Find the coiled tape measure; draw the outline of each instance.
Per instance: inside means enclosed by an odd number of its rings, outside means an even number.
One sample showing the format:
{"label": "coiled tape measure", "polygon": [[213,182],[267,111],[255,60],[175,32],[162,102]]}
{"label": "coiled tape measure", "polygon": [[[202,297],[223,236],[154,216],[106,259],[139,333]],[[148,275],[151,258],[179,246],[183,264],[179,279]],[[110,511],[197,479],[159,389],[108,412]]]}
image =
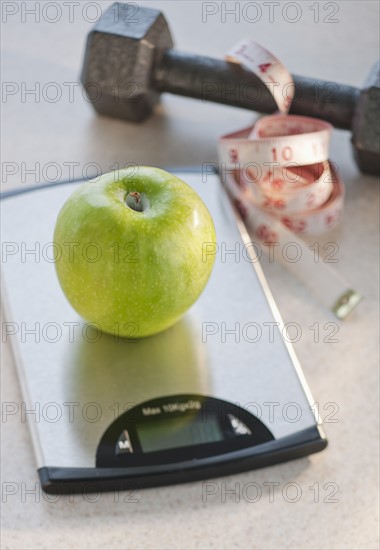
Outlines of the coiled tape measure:
{"label": "coiled tape measure", "polygon": [[278,106],[278,113],[260,118],[253,126],[221,137],[219,143],[219,156],[221,177],[244,221],[250,234],[269,247],[275,244],[284,245],[293,240],[305,253],[306,259],[303,263],[304,277],[312,285],[310,278],[311,272],[318,272],[314,279],[313,292],[322,283],[324,289],[319,298],[341,319],[345,318],[362,298],[346,281],[330,268],[321,263],[312,265],[310,259],[311,253],[302,239],[302,235],[318,235],[334,228],[342,218],[344,195],[344,187],[337,170],[328,158],[332,126],[328,123],[318,119],[288,114],[294,94],[295,88],[291,74],[277,58],[264,48],[251,40],[241,40],[226,56],[227,60],[244,65],[259,77],[268,88]]}

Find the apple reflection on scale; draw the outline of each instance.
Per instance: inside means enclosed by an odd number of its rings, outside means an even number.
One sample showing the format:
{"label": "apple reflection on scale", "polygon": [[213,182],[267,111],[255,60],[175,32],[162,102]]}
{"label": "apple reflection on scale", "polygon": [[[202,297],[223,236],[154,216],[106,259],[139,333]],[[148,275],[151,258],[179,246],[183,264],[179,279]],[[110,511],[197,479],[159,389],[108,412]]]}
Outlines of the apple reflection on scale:
{"label": "apple reflection on scale", "polygon": [[[9,247],[3,247],[2,271],[4,284],[5,336],[11,343],[26,409],[38,412],[27,415],[42,488],[52,493],[144,488],[198,480],[246,471],[305,456],[325,449],[327,442],[311,394],[292,346],[283,339],[282,321],[258,261],[243,223],[233,208],[217,175],[207,175],[207,182],[197,170],[176,170],[176,175],[193,187],[205,203],[214,221],[218,244],[213,271],[203,292],[195,303],[177,323],[159,334],[134,340],[99,332],[76,313],[65,297],[59,284],[51,251],[42,256],[42,248],[52,242],[58,211],[81,182],[43,185],[2,196],[3,242]],[[236,250],[237,242],[239,247],[249,249],[251,261],[236,261],[235,255],[220,255],[221,244],[227,250]],[[34,249],[39,242],[41,254],[24,257],[20,251]]]}

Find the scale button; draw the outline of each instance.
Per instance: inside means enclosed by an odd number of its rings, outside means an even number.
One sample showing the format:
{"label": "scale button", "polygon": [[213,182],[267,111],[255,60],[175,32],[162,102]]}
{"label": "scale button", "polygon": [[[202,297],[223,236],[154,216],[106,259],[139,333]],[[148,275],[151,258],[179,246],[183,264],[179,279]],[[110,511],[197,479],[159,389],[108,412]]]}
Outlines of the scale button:
{"label": "scale button", "polygon": [[234,431],[235,435],[251,435],[252,433],[250,429],[239,419],[233,415],[232,414],[228,414],[232,427]]}
{"label": "scale button", "polygon": [[118,455],[123,454],[132,453],[133,451],[131,443],[128,432],[127,430],[124,430],[120,436],[117,442],[116,447],[116,454]]}

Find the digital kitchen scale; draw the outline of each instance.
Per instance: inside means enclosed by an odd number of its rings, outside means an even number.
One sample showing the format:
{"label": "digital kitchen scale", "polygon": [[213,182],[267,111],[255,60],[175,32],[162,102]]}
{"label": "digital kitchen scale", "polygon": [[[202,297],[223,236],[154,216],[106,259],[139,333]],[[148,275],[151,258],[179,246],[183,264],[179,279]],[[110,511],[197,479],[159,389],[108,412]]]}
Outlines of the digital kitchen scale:
{"label": "digital kitchen scale", "polygon": [[48,492],[142,488],[197,480],[244,471],[304,456],[324,449],[327,443],[314,409],[311,395],[291,345],[284,340],[285,332],[276,306],[243,224],[234,211],[216,174],[205,176],[196,172],[177,174],[195,188],[210,210],[216,227],[218,246],[214,270],[205,290],[196,303],[178,323],[163,333],[136,342],[101,333],[79,317],[67,301],[59,285],[55,272],[52,241],[57,212],[79,183],[47,185],[8,194],[2,201],[2,267],[4,287],[3,296],[6,318],[3,328],[3,340],[11,340],[24,400],[24,412],[30,427],[42,487]]}

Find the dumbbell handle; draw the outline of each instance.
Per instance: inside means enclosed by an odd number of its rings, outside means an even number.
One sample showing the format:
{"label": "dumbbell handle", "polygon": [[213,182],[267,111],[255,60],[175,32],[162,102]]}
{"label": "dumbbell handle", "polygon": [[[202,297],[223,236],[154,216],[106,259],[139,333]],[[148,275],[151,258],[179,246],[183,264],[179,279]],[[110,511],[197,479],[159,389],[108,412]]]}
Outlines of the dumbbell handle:
{"label": "dumbbell handle", "polygon": [[[277,110],[272,96],[264,83],[252,72],[239,65],[225,61],[181,52],[173,49],[169,49],[163,53],[154,73],[153,86],[157,91],[170,93],[203,100],[226,104],[264,113],[272,113]],[[339,129],[351,129],[356,104],[359,97],[360,91],[355,87],[293,75],[295,87],[295,95],[289,113],[294,114],[319,118],[329,122]]]}

